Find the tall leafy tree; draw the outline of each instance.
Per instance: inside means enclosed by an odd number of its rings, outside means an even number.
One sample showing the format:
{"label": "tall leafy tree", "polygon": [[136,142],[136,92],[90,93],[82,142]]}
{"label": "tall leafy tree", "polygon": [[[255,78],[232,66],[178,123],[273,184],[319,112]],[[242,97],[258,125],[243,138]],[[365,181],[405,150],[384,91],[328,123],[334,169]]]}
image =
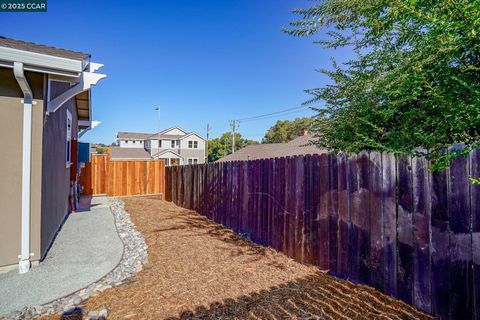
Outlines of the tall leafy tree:
{"label": "tall leafy tree", "polygon": [[[231,154],[232,150],[232,132],[225,132],[218,138],[213,139],[209,141],[208,152],[208,158],[209,162],[215,161],[229,154]],[[245,147],[245,146],[259,143],[253,140],[244,139],[240,133],[235,133],[235,149],[238,150]]]}
{"label": "tall leafy tree", "polygon": [[297,137],[302,129],[310,130],[313,123],[313,119],[308,117],[302,118],[297,118],[293,121],[287,120],[280,120],[275,123],[275,125],[269,128],[262,141],[262,143],[282,143],[287,142]]}
{"label": "tall leafy tree", "polygon": [[480,2],[476,0],[433,1],[429,0],[321,0],[310,8],[293,10],[297,17],[284,31],[293,36],[317,36],[317,42],[326,48],[349,47],[356,53],[356,57],[340,65],[333,59],[333,68],[320,71],[330,77],[332,83],[324,87],[307,90],[313,97],[310,103],[320,100],[326,101],[326,109],[319,109],[314,128],[321,147],[338,151],[357,152],[361,150],[376,150],[411,154],[416,147],[430,150],[423,153],[436,160],[437,169],[445,166],[456,154],[444,154],[441,150],[454,143],[465,143],[472,149],[480,139]]}

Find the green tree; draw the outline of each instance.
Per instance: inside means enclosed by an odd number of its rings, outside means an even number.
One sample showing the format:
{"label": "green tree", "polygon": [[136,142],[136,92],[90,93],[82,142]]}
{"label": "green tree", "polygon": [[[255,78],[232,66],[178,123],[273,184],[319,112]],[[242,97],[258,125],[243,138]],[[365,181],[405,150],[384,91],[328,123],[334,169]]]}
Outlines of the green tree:
{"label": "green tree", "polygon": [[275,125],[269,128],[262,141],[262,143],[284,143],[289,141],[293,139],[299,135],[301,130],[304,129],[311,130],[313,119],[308,117],[302,118],[297,118],[293,121],[285,120],[280,120],[275,123]]}
{"label": "green tree", "polygon": [[106,154],[107,152],[107,148],[105,147],[97,146],[96,150],[98,154]]}
{"label": "green tree", "polygon": [[[332,83],[324,87],[307,90],[313,97],[307,104],[322,100],[326,102],[326,109],[319,109],[314,126],[321,147],[337,151],[357,152],[361,150],[375,150],[411,154],[416,147],[429,150],[422,153],[436,160],[434,169],[442,169],[457,154],[464,155],[478,144],[480,133],[480,1],[374,0],[324,0],[307,9],[297,9],[293,11],[298,17],[284,32],[296,36],[320,36],[316,42],[327,48],[347,47],[354,49],[356,57],[340,65],[333,59],[333,68],[322,72],[330,77]],[[465,152],[447,155],[441,150],[454,143],[464,143],[468,146]]]}
{"label": "green tree", "polygon": [[[208,158],[209,162],[215,161],[229,154],[231,154],[232,150],[232,132],[225,132],[218,138],[213,139],[209,141],[208,146]],[[259,143],[253,140],[244,139],[240,133],[235,133],[235,150],[238,150],[245,147],[245,146]]]}

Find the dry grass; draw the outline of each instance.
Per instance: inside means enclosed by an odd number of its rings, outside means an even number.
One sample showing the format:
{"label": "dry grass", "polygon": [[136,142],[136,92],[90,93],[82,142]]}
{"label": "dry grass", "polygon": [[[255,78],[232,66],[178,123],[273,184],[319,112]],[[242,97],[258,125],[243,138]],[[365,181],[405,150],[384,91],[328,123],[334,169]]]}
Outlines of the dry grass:
{"label": "dry grass", "polygon": [[189,210],[183,209],[164,201],[152,199],[125,198],[126,207],[139,231],[144,234],[148,245],[149,262],[141,272],[135,276],[131,284],[108,290],[88,300],[84,307],[88,310],[109,309],[109,319],[429,319],[426,315],[407,305],[367,287],[340,280],[321,272],[317,268],[300,264],[271,249],[256,245],[238,236],[231,231]]}

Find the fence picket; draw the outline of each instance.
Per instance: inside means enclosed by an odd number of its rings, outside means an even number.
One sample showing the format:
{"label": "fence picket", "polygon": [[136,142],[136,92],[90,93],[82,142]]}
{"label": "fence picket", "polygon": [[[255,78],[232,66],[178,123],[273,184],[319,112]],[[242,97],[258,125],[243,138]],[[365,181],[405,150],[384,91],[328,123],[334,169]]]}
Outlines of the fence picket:
{"label": "fence picket", "polygon": [[398,205],[397,209],[398,211],[397,230],[398,260],[397,283],[398,297],[407,303],[412,305],[413,299],[413,218],[413,192],[411,166],[411,158],[402,155],[398,162]]}
{"label": "fence picket", "polygon": [[384,288],[385,292],[393,296],[397,296],[397,225],[396,182],[396,159],[392,154],[386,153],[382,153],[382,182],[381,186],[382,190],[381,194],[382,198],[383,221],[384,243]]}
{"label": "fence picket", "polygon": [[329,269],[329,230],[330,232],[329,223],[329,177],[330,173],[329,168],[329,157],[325,154],[320,155],[320,159],[319,176],[315,178],[319,179],[319,197],[320,199],[318,233],[319,231],[319,266],[324,269]]}
{"label": "fence picket", "polygon": [[358,192],[359,192],[357,166],[357,155],[353,155],[348,158],[348,192],[350,208],[350,221],[348,233],[348,277],[353,280],[358,281],[359,279],[359,222],[359,216],[361,213],[362,205],[359,201]]}
{"label": "fence picket", "polygon": [[338,236],[338,178],[337,157],[330,155],[328,156],[329,162],[329,175],[328,208],[329,230],[329,269],[332,273],[337,274],[337,268]]}
{"label": "fence picket", "polygon": [[[471,202],[472,225],[472,249],[473,277],[472,281],[473,285],[474,302],[475,312],[475,319],[480,319],[480,185],[472,184],[471,187],[471,197],[470,204]],[[470,176],[476,178],[480,178],[480,148],[471,153],[470,157],[471,163],[471,167]]]}
{"label": "fence picket", "polygon": [[370,192],[369,194],[371,227],[370,230],[370,255],[371,259],[370,270],[370,284],[375,288],[379,290],[384,290],[384,260],[385,254],[384,227],[383,223],[384,217],[384,209],[382,205],[383,178],[382,161],[382,154],[377,152],[372,152],[370,155],[370,175],[369,180],[370,184],[369,188]]}
{"label": "fence picket", "polygon": [[337,177],[338,185],[338,243],[337,248],[338,252],[337,257],[337,274],[344,275],[348,274],[348,233],[350,221],[349,220],[349,205],[348,182],[348,164],[346,155],[343,154],[338,156],[337,160],[338,166],[338,179]]}
{"label": "fence picket", "polygon": [[303,262],[311,264],[314,263],[312,256],[313,241],[312,226],[312,215],[314,214],[312,210],[312,199],[315,197],[312,193],[312,155],[306,155],[304,159],[305,162],[304,167],[305,168],[304,175],[304,179],[303,184],[305,189],[304,192],[303,203],[304,201],[303,226],[303,233],[304,237],[303,250]]}
{"label": "fence picket", "polygon": [[[450,227],[451,233],[450,237],[451,265],[451,303],[452,307],[451,314],[452,318],[457,319],[471,319],[473,316],[473,287],[471,283],[473,279],[473,270],[471,262],[471,243],[470,222],[471,222],[469,196],[469,185],[464,182],[468,180],[469,172],[468,158],[458,157],[452,163],[450,167]],[[456,149],[457,145],[451,148]]]}
{"label": "fence picket", "polygon": [[414,274],[413,294],[414,300],[414,305],[421,310],[428,313],[431,313],[431,272],[430,249],[429,242],[430,242],[431,198],[428,186],[429,182],[428,162],[424,157],[412,158],[413,184],[413,194],[414,200],[413,213],[413,240],[414,246],[413,250]]}

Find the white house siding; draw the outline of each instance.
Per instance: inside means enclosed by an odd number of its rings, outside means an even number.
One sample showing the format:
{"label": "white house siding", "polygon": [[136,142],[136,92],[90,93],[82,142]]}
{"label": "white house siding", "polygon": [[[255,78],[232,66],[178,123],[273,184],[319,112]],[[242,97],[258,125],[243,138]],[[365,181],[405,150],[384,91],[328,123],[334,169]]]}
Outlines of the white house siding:
{"label": "white house siding", "polygon": [[138,140],[138,139],[136,140],[119,140],[119,145],[120,147],[135,148],[144,148],[144,141],[142,140]]}
{"label": "white house siding", "polygon": [[162,132],[162,134],[169,135],[178,135],[182,136],[188,133],[178,128],[173,128],[170,130]]}
{"label": "white house siding", "polygon": [[205,141],[201,138],[196,135],[193,135],[193,134],[187,137],[186,137],[180,141],[180,149],[192,149],[190,148],[189,147],[189,141],[193,141],[192,142],[196,141],[198,145],[197,148],[198,149],[205,149]]}

